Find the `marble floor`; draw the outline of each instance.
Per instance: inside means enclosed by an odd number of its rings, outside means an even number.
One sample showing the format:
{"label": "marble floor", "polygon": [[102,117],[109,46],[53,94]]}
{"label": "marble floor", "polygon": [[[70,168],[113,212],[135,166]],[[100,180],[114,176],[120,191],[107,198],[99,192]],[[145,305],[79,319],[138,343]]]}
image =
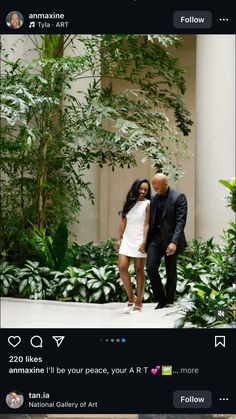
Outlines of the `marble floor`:
{"label": "marble floor", "polygon": [[177,304],[172,307],[165,308],[158,310],[154,310],[156,304],[149,303],[143,305],[143,309],[141,313],[139,312],[131,315],[123,313],[125,307],[125,303],[114,303],[100,304],[68,302],[62,302],[43,300],[32,300],[2,297],[0,300],[1,328],[174,328],[175,321],[181,316],[180,311]]}

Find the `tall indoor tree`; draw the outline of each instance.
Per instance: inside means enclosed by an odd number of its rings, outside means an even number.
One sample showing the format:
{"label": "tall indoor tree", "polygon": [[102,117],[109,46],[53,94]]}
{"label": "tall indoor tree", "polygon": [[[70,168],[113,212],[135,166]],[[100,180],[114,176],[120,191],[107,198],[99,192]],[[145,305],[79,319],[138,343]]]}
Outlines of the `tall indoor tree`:
{"label": "tall indoor tree", "polygon": [[[81,204],[81,197],[94,198],[90,185],[84,175],[91,164],[104,165],[127,167],[135,164],[135,151],[139,149],[155,168],[177,178],[181,170],[175,163],[175,154],[186,148],[183,137],[189,134],[192,122],[183,100],[185,89],[184,71],[177,59],[169,53],[167,47],[181,47],[181,40],[173,35],[67,35],[37,35],[30,38],[35,58],[28,58],[27,54],[10,61],[8,51],[3,54],[3,65],[1,87],[1,123],[2,151],[0,160],[2,205],[1,218],[5,226],[3,233],[4,238],[14,237],[18,229],[25,231],[30,226],[29,221],[35,223],[38,228],[46,228],[52,232],[60,222],[67,222],[77,217]],[[90,82],[86,91],[81,90],[81,82],[86,79]],[[115,86],[116,79],[124,83],[124,88],[118,91]]]}

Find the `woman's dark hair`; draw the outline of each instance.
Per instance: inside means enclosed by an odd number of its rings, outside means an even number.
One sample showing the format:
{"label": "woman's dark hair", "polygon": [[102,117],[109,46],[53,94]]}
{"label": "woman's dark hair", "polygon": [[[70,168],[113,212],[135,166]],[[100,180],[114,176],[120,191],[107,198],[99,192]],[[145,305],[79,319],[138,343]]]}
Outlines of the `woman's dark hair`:
{"label": "woman's dark hair", "polygon": [[13,15],[16,14],[20,22],[21,20],[20,14],[16,11],[14,11],[10,13],[9,20],[11,21]]}
{"label": "woman's dark hair", "polygon": [[123,209],[118,213],[123,217],[121,218],[125,218],[126,215],[136,203],[139,195],[139,189],[141,184],[143,183],[147,183],[148,185],[148,191],[146,197],[146,198],[150,200],[151,198],[151,188],[150,184],[148,180],[144,178],[139,178],[135,180],[127,194],[125,203],[124,204]]}

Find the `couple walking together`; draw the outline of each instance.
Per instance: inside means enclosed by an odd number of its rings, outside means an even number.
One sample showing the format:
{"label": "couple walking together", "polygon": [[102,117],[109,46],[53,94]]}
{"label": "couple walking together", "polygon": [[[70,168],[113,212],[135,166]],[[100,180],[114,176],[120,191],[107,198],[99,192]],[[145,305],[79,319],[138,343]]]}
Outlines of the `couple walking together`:
{"label": "couple walking together", "polygon": [[[151,187],[149,181],[141,178],[136,180],[131,187],[127,195],[122,211],[120,211],[121,219],[119,227],[119,236],[116,242],[116,248],[119,252],[118,265],[120,276],[128,297],[128,301],[125,313],[129,314],[141,312],[142,308],[142,300],[145,283],[144,267],[146,262],[147,273],[150,280],[155,302],[158,302],[156,309],[160,309],[166,306],[174,304],[177,280],[177,257],[179,252],[183,251],[186,245],[186,241],[184,231],[187,215],[187,201],[185,195],[169,186],[167,177],[161,173],[157,173],[152,180],[152,185],[156,194],[151,198]],[[133,292],[130,275],[128,271],[130,260],[133,257],[137,286],[137,294]],[[159,268],[162,257],[165,259],[166,277],[166,285],[164,289],[159,272]]]}

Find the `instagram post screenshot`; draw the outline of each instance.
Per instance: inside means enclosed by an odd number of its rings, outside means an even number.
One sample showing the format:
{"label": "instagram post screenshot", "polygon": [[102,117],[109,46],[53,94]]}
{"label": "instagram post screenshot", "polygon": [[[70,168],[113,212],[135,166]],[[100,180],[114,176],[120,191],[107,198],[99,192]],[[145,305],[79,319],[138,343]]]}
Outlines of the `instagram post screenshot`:
{"label": "instagram post screenshot", "polygon": [[64,3],[43,0],[38,4],[4,0],[0,7],[0,340],[0,419],[236,419],[235,365],[236,291],[236,246],[235,103],[235,48],[236,4],[231,0],[187,2],[144,0],[69,0]]}

